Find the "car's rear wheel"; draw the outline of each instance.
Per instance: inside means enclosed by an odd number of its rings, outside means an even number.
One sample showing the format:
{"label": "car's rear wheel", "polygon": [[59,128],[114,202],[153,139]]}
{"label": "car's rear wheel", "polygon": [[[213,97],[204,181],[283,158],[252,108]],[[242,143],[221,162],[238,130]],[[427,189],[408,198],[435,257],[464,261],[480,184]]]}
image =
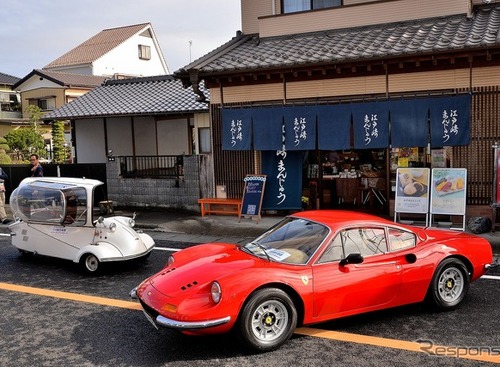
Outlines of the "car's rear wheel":
{"label": "car's rear wheel", "polygon": [[88,253],[90,254],[85,254],[81,259],[80,264],[85,272],[89,274],[97,274],[101,267],[100,262],[97,257],[93,254]]}
{"label": "car's rear wheel", "polygon": [[263,351],[269,351],[277,349],[289,339],[295,330],[297,323],[297,312],[293,302],[287,293],[282,290],[275,288],[265,288],[257,291],[253,294],[245,305],[241,313],[239,323],[239,330],[241,339],[244,344],[254,350]]}
{"label": "car's rear wheel", "polygon": [[466,267],[463,262],[455,258],[449,258],[440,263],[433,277],[428,294],[428,300],[436,307],[441,310],[449,310],[458,306],[464,299],[468,291],[470,284],[470,277]]}

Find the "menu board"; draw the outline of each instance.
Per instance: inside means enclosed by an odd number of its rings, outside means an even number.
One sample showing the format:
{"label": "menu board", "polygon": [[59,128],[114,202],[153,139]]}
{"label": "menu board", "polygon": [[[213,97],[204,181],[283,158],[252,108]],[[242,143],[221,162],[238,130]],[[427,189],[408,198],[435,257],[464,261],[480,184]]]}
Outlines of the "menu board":
{"label": "menu board", "polygon": [[461,215],[465,215],[466,211],[466,196],[467,172],[465,168],[436,168],[432,170],[430,210],[431,214]]}
{"label": "menu board", "polygon": [[398,168],[396,174],[395,208],[395,212],[406,213],[412,213],[427,214],[429,209],[429,182],[430,172],[429,168]]}
{"label": "menu board", "polygon": [[243,195],[241,210],[239,217],[240,220],[242,216],[255,216],[260,219],[261,215],[260,215],[266,179],[266,175],[247,175],[244,180],[245,184]]}

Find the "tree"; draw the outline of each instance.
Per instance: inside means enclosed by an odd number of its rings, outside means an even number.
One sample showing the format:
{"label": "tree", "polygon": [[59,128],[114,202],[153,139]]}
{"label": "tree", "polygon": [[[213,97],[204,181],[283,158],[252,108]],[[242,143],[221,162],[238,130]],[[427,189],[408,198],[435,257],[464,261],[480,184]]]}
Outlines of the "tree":
{"label": "tree", "polygon": [[38,125],[43,114],[42,110],[37,106],[31,105],[26,108],[26,112],[30,115],[30,125],[25,128],[19,128],[10,132],[5,135],[5,140],[12,151],[18,151],[20,154],[20,158],[26,162],[31,154],[36,154],[42,158],[46,157],[47,153],[45,149],[44,139],[39,130]]}
{"label": "tree", "polygon": [[12,164],[12,160],[11,158],[7,153],[10,149],[9,145],[7,143],[6,139],[2,137],[0,137],[0,164]]}
{"label": "tree", "polygon": [[52,124],[53,161],[54,163],[61,164],[66,162],[69,156],[69,152],[68,148],[65,143],[64,128],[64,121],[53,121]]}

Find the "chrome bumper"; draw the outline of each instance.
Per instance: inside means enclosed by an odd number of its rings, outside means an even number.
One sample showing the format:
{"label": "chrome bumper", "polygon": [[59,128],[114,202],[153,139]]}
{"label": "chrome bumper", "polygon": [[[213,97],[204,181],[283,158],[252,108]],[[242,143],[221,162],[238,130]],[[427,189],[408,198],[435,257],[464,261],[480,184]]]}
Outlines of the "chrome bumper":
{"label": "chrome bumper", "polygon": [[[146,317],[155,327],[160,326],[173,329],[184,330],[191,330],[208,328],[222,325],[229,322],[232,318],[229,316],[223,318],[211,320],[190,322],[186,322],[170,319],[160,315],[154,320],[144,309],[143,311]],[[128,293],[132,299],[138,299],[137,294],[137,286]]]}
{"label": "chrome bumper", "polygon": [[225,324],[231,320],[231,317],[229,316],[222,318],[213,320],[201,321],[189,322],[185,322],[169,319],[160,315],[155,320],[156,324],[164,327],[169,328],[181,330],[188,330],[201,329],[213,327]]}

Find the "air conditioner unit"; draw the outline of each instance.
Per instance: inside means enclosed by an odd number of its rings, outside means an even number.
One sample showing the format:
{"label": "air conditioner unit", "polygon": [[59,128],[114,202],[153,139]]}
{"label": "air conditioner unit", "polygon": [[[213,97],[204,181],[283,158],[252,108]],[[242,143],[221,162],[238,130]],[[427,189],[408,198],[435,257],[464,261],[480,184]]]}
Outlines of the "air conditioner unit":
{"label": "air conditioner unit", "polygon": [[0,102],[9,103],[10,103],[10,97],[9,93],[0,93]]}

